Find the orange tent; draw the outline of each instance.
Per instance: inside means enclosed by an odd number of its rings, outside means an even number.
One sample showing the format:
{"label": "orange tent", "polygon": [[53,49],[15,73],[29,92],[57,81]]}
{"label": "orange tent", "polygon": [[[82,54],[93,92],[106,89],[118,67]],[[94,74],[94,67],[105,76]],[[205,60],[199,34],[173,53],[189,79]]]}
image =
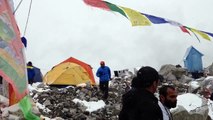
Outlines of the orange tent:
{"label": "orange tent", "polygon": [[[79,70],[82,71],[83,73],[82,74],[82,75],[79,75],[82,77],[84,75],[83,74],[87,76],[89,77],[87,77],[80,78],[83,80],[78,80],[80,79],[76,80],[79,81],[74,83],[82,82],[87,79],[89,79],[90,83],[93,85],[95,85],[95,81],[93,73],[92,68],[89,64],[83,62],[75,58],[71,57],[69,58],[55,66],[52,70],[55,69],[60,66],[63,69],[64,67],[68,68],[69,67],[66,67],[66,65],[70,66],[69,68],[71,68],[71,66],[73,67],[78,65],[83,68],[83,69]],[[50,72],[49,72],[43,77],[45,77],[44,80],[46,77],[46,81],[48,84],[48,81],[53,81],[48,79],[54,79],[51,77],[48,78],[49,75],[47,74],[50,74]],[[50,76],[56,76],[56,73],[58,73],[58,72],[55,73],[51,73],[52,74],[54,74]],[[70,79],[68,78],[66,76],[66,79]],[[65,78],[63,78],[63,80],[64,82]],[[61,81],[62,83],[60,83],[60,84],[64,83]],[[79,68],[78,66],[78,71],[79,69]],[[54,83],[57,84],[57,83],[58,82]],[[60,69],[62,69],[60,68],[58,68]],[[84,73],[83,71],[85,71]],[[79,73],[81,72],[77,72]],[[45,80],[44,81],[45,83]]]}

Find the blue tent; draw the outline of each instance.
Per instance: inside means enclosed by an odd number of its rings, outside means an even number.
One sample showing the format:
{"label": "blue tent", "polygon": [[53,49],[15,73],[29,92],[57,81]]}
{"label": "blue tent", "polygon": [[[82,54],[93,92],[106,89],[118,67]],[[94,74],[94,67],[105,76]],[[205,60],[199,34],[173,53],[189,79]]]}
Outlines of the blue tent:
{"label": "blue tent", "polygon": [[188,48],[184,57],[184,65],[188,70],[190,72],[202,72],[203,68],[202,59],[203,54],[196,49],[192,46]]}
{"label": "blue tent", "polygon": [[41,72],[40,69],[34,66],[33,65],[35,73],[34,82],[43,82],[43,78],[42,80],[43,76]]}

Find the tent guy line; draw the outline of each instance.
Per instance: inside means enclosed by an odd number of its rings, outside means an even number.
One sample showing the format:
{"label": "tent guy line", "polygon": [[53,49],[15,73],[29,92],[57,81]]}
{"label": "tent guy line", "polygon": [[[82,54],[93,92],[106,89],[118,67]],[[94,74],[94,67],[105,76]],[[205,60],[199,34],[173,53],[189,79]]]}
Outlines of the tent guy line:
{"label": "tent guy line", "polygon": [[167,23],[171,25],[176,26],[180,28],[182,32],[186,33],[190,35],[191,35],[190,32],[192,32],[198,40],[199,41],[200,41],[198,35],[197,37],[197,33],[199,35],[203,38],[209,41],[211,41],[210,37],[209,36],[213,37],[213,33],[207,32],[200,30],[195,29],[190,27],[185,26],[178,22],[164,18],[159,17],[143,13],[141,13],[132,9],[120,6],[110,3],[106,1],[98,0],[83,0],[86,4],[91,6],[94,7],[100,8],[108,11],[112,11],[120,13],[122,15],[128,19],[129,19],[133,27],[134,26],[151,26],[152,22],[154,24],[163,24]]}
{"label": "tent guy line", "polygon": [[27,29],[30,16],[32,5],[32,0],[30,2],[29,11],[28,9],[28,14],[26,22],[24,31],[24,35],[22,36],[25,36]]}
{"label": "tent guy line", "polygon": [[18,4],[13,13],[13,15],[16,13],[23,1],[24,0],[21,0]]}

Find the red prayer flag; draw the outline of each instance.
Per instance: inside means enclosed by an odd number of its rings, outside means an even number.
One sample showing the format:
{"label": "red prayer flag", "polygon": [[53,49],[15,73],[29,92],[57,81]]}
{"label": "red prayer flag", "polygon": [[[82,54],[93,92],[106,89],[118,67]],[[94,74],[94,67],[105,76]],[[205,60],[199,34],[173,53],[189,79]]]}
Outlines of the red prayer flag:
{"label": "red prayer flag", "polygon": [[190,35],[191,35],[189,31],[183,26],[180,26],[180,29],[184,32],[189,34]]}
{"label": "red prayer flag", "polygon": [[90,6],[101,8],[105,10],[110,10],[110,9],[107,5],[106,3],[101,0],[82,0],[88,5],[92,5]]}

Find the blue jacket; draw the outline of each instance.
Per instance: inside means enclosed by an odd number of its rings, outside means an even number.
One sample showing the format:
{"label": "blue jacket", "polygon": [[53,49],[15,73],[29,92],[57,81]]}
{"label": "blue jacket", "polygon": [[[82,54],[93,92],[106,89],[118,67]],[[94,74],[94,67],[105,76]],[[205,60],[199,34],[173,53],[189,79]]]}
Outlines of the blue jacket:
{"label": "blue jacket", "polygon": [[109,81],[111,77],[111,72],[109,67],[107,66],[102,66],[104,67],[99,67],[99,68],[96,73],[96,76],[99,77],[100,81]]}
{"label": "blue jacket", "polygon": [[[30,66],[27,66],[27,70],[28,78],[29,80],[34,80],[35,74],[34,67]],[[32,82],[33,82],[34,81],[32,81]]]}

